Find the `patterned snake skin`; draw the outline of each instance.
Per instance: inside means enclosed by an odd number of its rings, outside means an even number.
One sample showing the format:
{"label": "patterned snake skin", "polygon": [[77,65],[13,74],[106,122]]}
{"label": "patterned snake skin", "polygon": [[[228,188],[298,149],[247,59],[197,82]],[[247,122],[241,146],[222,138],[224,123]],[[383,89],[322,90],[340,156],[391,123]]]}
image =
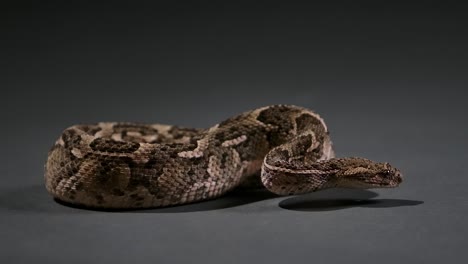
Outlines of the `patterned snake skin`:
{"label": "patterned snake skin", "polygon": [[90,125],[76,125],[65,130],[50,151],[45,167],[45,181],[48,192],[57,199],[68,203],[95,208],[143,208],[176,205],[205,200],[220,196],[240,185],[256,182],[274,193],[281,195],[300,194],[333,187],[368,188],[396,187],[402,180],[401,173],[387,163],[379,163],[361,158],[335,158],[327,127],[319,115],[302,107],[282,105],[273,105],[246,112],[226,120],[208,129],[194,129],[160,124],[148,125],[128,123],[102,123]]}

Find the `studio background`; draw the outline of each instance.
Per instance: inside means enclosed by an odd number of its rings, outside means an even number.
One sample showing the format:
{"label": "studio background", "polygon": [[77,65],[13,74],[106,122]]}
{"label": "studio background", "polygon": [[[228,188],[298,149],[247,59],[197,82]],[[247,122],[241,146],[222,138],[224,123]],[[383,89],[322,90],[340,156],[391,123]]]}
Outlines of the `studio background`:
{"label": "studio background", "polygon": [[[463,263],[467,240],[467,134],[468,32],[465,6],[429,1],[417,4],[383,5],[356,2],[321,4],[275,4],[270,2],[200,3],[59,3],[42,2],[6,7],[1,9],[2,54],[1,103],[2,129],[0,204],[0,263],[77,263],[90,262],[112,263],[147,262],[170,263],[309,262],[410,263]],[[178,207],[131,212],[97,212],[66,207],[53,201],[43,187],[43,167],[48,151],[63,129],[73,124],[106,121],[124,121],[174,124],[192,127],[208,127],[231,116],[250,109],[278,103],[299,105],[316,110],[328,123],[338,156],[360,156],[393,164],[404,172],[404,183],[397,189],[360,191],[334,190],[297,197],[278,197],[266,194],[232,194],[214,201]]]}

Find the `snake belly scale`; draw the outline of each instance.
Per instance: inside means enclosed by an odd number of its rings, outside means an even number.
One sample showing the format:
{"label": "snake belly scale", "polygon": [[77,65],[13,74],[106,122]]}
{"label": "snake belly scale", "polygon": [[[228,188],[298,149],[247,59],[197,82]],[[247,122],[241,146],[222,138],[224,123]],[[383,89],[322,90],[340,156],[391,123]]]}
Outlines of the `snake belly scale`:
{"label": "snake belly scale", "polygon": [[333,187],[368,188],[396,187],[403,180],[400,171],[389,164],[356,157],[335,158],[327,126],[319,115],[305,108],[288,105],[273,105],[249,111],[228,119],[208,129],[197,129],[158,124],[106,123],[73,126],[65,130],[49,152],[45,168],[45,184],[48,191],[54,198],[68,203],[95,208],[144,208],[169,206],[211,199],[224,194],[240,185],[251,183],[256,183],[274,193],[284,195],[307,193]]}

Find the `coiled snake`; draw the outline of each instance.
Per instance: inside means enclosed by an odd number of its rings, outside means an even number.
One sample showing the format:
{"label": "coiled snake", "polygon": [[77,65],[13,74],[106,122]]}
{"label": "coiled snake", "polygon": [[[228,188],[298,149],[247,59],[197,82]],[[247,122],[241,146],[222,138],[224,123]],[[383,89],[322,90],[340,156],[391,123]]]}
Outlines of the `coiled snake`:
{"label": "coiled snake", "polygon": [[283,105],[273,105],[246,112],[226,120],[208,129],[194,129],[160,124],[148,125],[128,123],[103,123],[73,126],[65,130],[50,151],[45,167],[45,181],[48,192],[57,199],[68,203],[97,208],[143,208],[175,205],[210,199],[222,195],[240,185],[255,182],[260,183],[270,191],[280,195],[301,194],[333,187],[366,188],[396,187],[402,181],[401,172],[387,163],[380,163],[361,158],[335,158],[327,126],[319,115],[302,107]]}

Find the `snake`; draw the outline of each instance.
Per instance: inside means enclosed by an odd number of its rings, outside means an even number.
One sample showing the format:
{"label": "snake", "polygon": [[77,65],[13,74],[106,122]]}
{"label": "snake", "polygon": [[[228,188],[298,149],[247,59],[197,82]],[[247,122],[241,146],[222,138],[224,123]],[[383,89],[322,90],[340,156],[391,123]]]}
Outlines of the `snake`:
{"label": "snake", "polygon": [[120,122],[107,122],[75,125],[65,129],[48,153],[44,174],[46,190],[57,200],[69,204],[92,208],[125,209],[153,208],[179,205],[217,198],[237,188],[261,188],[280,196],[303,194],[336,187],[365,189],[397,187],[402,181],[402,173],[387,162],[378,162],[359,157],[335,157],[329,130],[323,119],[311,109],[293,105],[271,105],[244,112],[208,128],[191,128],[173,125]]}

